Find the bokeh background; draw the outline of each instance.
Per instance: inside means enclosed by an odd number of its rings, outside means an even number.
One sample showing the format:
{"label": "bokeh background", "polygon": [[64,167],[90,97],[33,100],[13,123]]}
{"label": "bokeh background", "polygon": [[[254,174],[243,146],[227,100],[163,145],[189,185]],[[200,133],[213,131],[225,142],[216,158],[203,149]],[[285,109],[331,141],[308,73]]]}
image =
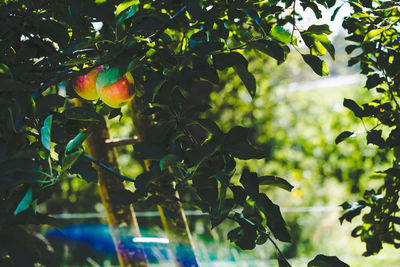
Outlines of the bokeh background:
{"label": "bokeh background", "polygon": [[[275,60],[260,60],[260,56],[253,51],[246,56],[250,62],[249,69],[256,76],[258,92],[255,98],[251,99],[239,78],[229,71],[222,73],[220,86],[214,87],[200,83],[195,85],[191,97],[197,101],[210,104],[212,108],[208,115],[218,120],[220,127],[226,131],[234,125],[240,125],[251,128],[253,142],[261,145],[268,153],[268,159],[246,162],[246,166],[262,175],[272,174],[285,178],[295,187],[291,193],[278,188],[263,187],[273,201],[280,205],[284,216],[290,227],[293,242],[289,244],[278,243],[293,266],[305,266],[316,254],[336,255],[351,266],[400,266],[400,255],[391,247],[387,247],[377,256],[363,257],[364,245],[357,239],[351,237],[350,233],[358,221],[339,223],[341,212],[340,204],[346,201],[350,202],[359,199],[362,191],[375,186],[374,171],[388,169],[392,155],[365,144],[365,126],[341,105],[344,98],[356,99],[363,103],[374,96],[363,87],[365,82],[355,67],[347,68],[344,34],[339,31],[333,38],[337,56],[336,62],[329,61],[330,77],[318,78],[301,59],[300,54],[293,51],[286,62],[277,68]],[[78,179],[63,179],[51,200],[40,206],[39,210],[50,213],[61,220],[60,231],[49,228],[41,229],[42,233],[48,236],[63,266],[116,266],[117,262],[113,253],[106,253],[109,240],[103,208],[97,192],[97,186]],[[276,253],[272,245],[267,243],[251,251],[242,251],[229,243],[225,235],[232,227],[227,221],[212,230],[208,217],[190,207],[185,207],[186,213],[196,247],[196,252],[202,266],[277,266]],[[138,203],[135,208],[143,236],[165,238],[156,209],[150,209]],[[118,147],[119,162],[124,175],[134,177],[141,172],[141,166],[132,158],[133,146]],[[112,138],[125,138],[134,134],[129,117],[118,117],[110,120]],[[165,244],[153,244],[151,263],[155,266],[174,266],[170,261],[170,252]],[[333,140],[344,130],[356,130],[356,134],[337,146]],[[240,174],[245,162],[239,162],[236,173]],[[127,188],[134,191],[134,185],[127,183]],[[332,27],[339,29],[340,25],[333,23]],[[345,15],[346,9],[337,17]]]}

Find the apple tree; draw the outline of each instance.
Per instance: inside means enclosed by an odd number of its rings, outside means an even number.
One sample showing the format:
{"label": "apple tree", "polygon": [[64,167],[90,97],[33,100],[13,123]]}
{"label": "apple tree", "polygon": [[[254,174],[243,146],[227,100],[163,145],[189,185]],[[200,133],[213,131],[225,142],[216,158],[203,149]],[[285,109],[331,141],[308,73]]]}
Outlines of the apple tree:
{"label": "apple tree", "polygon": [[[258,189],[260,185],[278,186],[290,191],[292,187],[285,179],[243,168],[238,182],[231,178],[237,173],[236,160],[265,159],[266,151],[249,140],[249,129],[238,125],[228,129],[221,129],[217,122],[206,116],[210,105],[189,103],[193,86],[203,83],[218,86],[221,71],[232,68],[241,80],[251,97],[257,94],[255,77],[249,72],[246,52],[253,49],[276,60],[277,65],[284,63],[292,47],[319,76],[329,75],[326,63],[320,57],[327,54],[334,59],[335,51],[328,37],[331,32],[328,25],[312,25],[305,29],[298,29],[295,22],[301,18],[296,9],[298,4],[304,9],[311,9],[317,18],[321,18],[321,9],[334,7],[336,0],[276,0],[260,1],[231,0],[221,1],[203,0],[172,1],[60,0],[51,1],[37,0],[7,1],[0,2],[0,49],[1,130],[0,135],[0,241],[9,240],[0,244],[0,262],[14,266],[32,266],[39,261],[43,265],[52,266],[50,252],[44,242],[28,230],[24,225],[57,223],[53,218],[37,211],[36,206],[50,198],[59,181],[75,175],[93,183],[99,179],[100,193],[107,210],[109,223],[115,231],[114,239],[117,249],[123,247],[123,225],[135,227],[135,219],[128,206],[119,203],[143,201],[149,205],[159,205],[166,222],[166,229],[172,229],[171,241],[184,237],[190,239],[184,219],[181,215],[181,202],[209,214],[213,228],[225,220],[235,221],[237,227],[227,232],[227,238],[242,249],[250,249],[268,242],[276,248],[280,266],[291,266],[274,241],[290,242],[289,230],[277,204]],[[122,79],[131,84],[131,75],[134,82],[134,98],[129,104],[137,138],[134,142],[134,157],[146,167],[139,176],[132,178],[121,175],[115,162],[115,153],[106,147],[107,125],[105,118],[121,116],[120,105],[125,99],[111,97],[102,89],[114,87]],[[74,81],[100,67],[104,70],[96,74],[96,91],[101,98],[82,95]],[[348,266],[335,257],[319,255],[308,266]],[[146,266],[145,259],[130,258],[129,254],[119,254],[121,266]],[[175,253],[189,253],[192,260],[188,263],[176,260],[182,266],[198,266],[192,251],[180,251],[178,247]],[[123,188],[122,180],[133,182],[137,191],[131,192]],[[304,54],[298,48],[301,40],[308,48]],[[385,30],[389,32],[394,28],[385,24]],[[97,176],[92,164],[97,166]]]}

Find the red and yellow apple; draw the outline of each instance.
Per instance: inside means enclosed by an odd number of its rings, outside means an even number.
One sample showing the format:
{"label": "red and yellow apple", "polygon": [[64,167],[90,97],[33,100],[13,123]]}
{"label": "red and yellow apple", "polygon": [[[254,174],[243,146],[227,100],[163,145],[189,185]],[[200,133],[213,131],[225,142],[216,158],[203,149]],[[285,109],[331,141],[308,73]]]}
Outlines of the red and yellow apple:
{"label": "red and yellow apple", "polygon": [[102,101],[109,106],[113,108],[119,108],[125,104],[134,97],[134,80],[131,74],[128,71],[121,79],[116,82],[112,84],[107,86],[103,86],[103,87],[98,84],[96,84],[97,93]]}
{"label": "red and yellow apple", "polygon": [[101,66],[97,66],[99,67],[96,67],[86,74],[78,77],[73,80],[73,87],[76,93],[81,97],[88,100],[95,100],[99,98],[99,96],[96,89],[96,81],[99,73],[104,71],[104,70]]}

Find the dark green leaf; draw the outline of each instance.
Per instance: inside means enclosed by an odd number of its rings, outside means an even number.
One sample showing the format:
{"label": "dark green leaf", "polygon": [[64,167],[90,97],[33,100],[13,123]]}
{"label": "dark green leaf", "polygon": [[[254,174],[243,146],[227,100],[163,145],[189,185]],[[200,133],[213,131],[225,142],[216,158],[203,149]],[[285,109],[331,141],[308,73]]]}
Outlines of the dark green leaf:
{"label": "dark green leaf", "polygon": [[354,101],[350,99],[344,99],[343,103],[343,107],[344,106],[352,111],[356,117],[362,118],[364,115],[363,109]]}
{"label": "dark green leaf", "polygon": [[400,177],[400,168],[390,168],[384,171],[384,172],[395,177]]}
{"label": "dark green leaf", "polygon": [[313,260],[308,263],[307,267],[350,267],[349,265],[343,262],[335,256],[327,256],[320,254],[313,259]]}
{"label": "dark green leaf", "polygon": [[328,35],[332,33],[333,32],[329,29],[329,25],[325,24],[321,25],[312,25],[307,29],[307,33],[308,32],[315,34],[328,34]]}
{"label": "dark green leaf", "polygon": [[240,186],[234,186],[230,187],[230,188],[233,193],[234,197],[235,204],[236,203],[240,205],[244,205],[242,204],[246,201],[247,195],[246,190]]}
{"label": "dark green leaf", "polygon": [[267,219],[267,226],[278,240],[285,242],[290,242],[290,236],[287,228],[286,223],[283,218],[278,205],[274,204],[265,194],[258,194],[256,201],[256,205],[265,215]]}
{"label": "dark green leaf", "polygon": [[344,220],[351,222],[351,221],[354,217],[359,215],[361,212],[361,211],[365,206],[360,204],[359,202],[354,202],[351,206],[339,219],[340,223],[343,223]]}
{"label": "dark green leaf", "polygon": [[245,69],[245,67],[241,65],[237,65],[233,67],[235,71],[241,79],[247,90],[248,91],[252,98],[254,98],[256,93],[256,81],[254,76],[252,73],[248,72],[247,67]]}
{"label": "dark green leaf", "polygon": [[62,175],[65,175],[66,171],[70,169],[83,153],[83,150],[80,149],[78,150],[68,154],[65,154],[63,158],[61,163],[62,167],[62,171],[63,171]]}
{"label": "dark green leaf", "polygon": [[98,181],[98,177],[96,169],[92,167],[92,162],[88,159],[86,157],[80,156],[76,161],[71,167],[69,172],[73,174],[77,174],[88,183],[97,183]]}
{"label": "dark green leaf", "polygon": [[257,176],[258,175],[254,172],[250,172],[248,168],[244,168],[240,179],[240,183],[243,185],[248,195],[253,198],[257,197],[259,192],[259,182]]}
{"label": "dark green leaf", "polygon": [[343,132],[337,136],[335,140],[335,144],[338,144],[345,140],[347,138],[354,134],[354,132],[350,131],[345,131]]}
{"label": "dark green leaf", "polygon": [[283,48],[277,43],[273,41],[267,40],[255,40],[257,41],[252,41],[248,43],[249,46],[254,48],[272,57],[278,61],[278,63],[284,62],[285,58],[285,54]]}
{"label": "dark green leaf", "polygon": [[169,154],[165,156],[160,160],[160,169],[163,170],[168,169],[166,168],[171,167],[176,166],[176,165],[181,159],[177,155],[173,154]]}
{"label": "dark green leaf", "polygon": [[368,131],[367,136],[367,143],[370,144],[374,144],[378,146],[383,148],[385,145],[385,141],[382,137],[382,130],[370,130],[372,131]]}
{"label": "dark green leaf", "polygon": [[47,113],[56,108],[59,108],[64,106],[65,98],[57,94],[49,94],[51,95],[42,96],[37,100],[36,104],[36,108],[38,113]]}
{"label": "dark green leaf", "polygon": [[294,187],[288,182],[284,179],[276,176],[263,176],[259,177],[259,184],[262,185],[267,185],[276,186],[281,188],[290,192]]}
{"label": "dark green leaf", "polygon": [[382,83],[382,79],[379,74],[375,74],[367,76],[367,79],[365,87],[368,89],[374,88]]}
{"label": "dark green leaf", "polygon": [[310,54],[306,55],[302,54],[302,56],[304,60],[313,70],[318,75],[323,77],[328,75],[329,73],[326,63],[322,60],[316,56]]}
{"label": "dark green leaf", "polygon": [[243,142],[247,142],[248,135],[249,133],[249,129],[244,127],[238,126],[234,126],[236,127],[231,128],[225,137],[224,144],[233,144]]}
{"label": "dark green leaf", "polygon": [[232,52],[230,53],[217,54],[213,55],[213,63],[215,68],[219,70],[223,70],[230,67],[237,66],[243,66],[247,71],[248,62],[246,58],[242,55],[236,52]]}

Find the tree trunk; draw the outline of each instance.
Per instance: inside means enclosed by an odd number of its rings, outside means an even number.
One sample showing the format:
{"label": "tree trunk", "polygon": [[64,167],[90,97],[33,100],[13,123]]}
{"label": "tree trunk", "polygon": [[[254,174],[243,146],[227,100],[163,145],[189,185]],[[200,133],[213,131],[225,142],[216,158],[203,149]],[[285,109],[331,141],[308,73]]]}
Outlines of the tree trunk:
{"label": "tree trunk", "polygon": [[[143,247],[135,247],[132,241],[132,237],[141,235],[139,229],[132,205],[120,204],[116,198],[124,189],[124,183],[120,178],[113,174],[96,165],[99,178],[98,188],[101,199],[104,206],[108,222],[118,257],[119,262],[121,267],[143,267],[148,266]],[[116,171],[120,171],[115,148],[106,147],[105,140],[110,138],[108,125],[106,119],[104,119],[92,129],[92,135],[86,141],[86,145],[89,155]]]}
{"label": "tree trunk", "polygon": [[[161,205],[158,206],[158,208],[164,229],[174,254],[177,266],[182,267],[199,267],[198,262],[194,250],[194,245],[183,209],[181,203],[171,199],[166,201]],[[148,107],[141,99],[134,97],[130,104],[129,108],[133,123],[136,135],[141,142],[145,139],[145,134],[144,129],[149,126],[151,120],[141,113]],[[148,171],[149,162],[145,161],[144,166]],[[178,192],[176,192],[176,197],[179,198]],[[165,216],[167,212],[168,216]]]}

